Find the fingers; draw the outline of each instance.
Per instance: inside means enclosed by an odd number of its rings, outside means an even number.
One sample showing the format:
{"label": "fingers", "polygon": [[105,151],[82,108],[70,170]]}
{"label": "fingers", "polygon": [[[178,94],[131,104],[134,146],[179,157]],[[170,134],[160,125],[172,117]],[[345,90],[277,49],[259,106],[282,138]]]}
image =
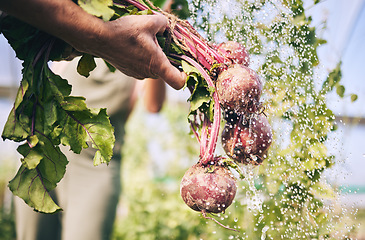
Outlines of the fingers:
{"label": "fingers", "polygon": [[151,62],[150,69],[153,74],[156,75],[163,80],[169,85],[175,89],[177,90],[182,88],[184,85],[187,77],[185,73],[181,71],[170,63],[170,62],[165,54],[156,42],[157,48],[157,52],[153,56],[154,59],[151,59]]}
{"label": "fingers", "polygon": [[[169,85],[175,89],[181,89],[184,85],[187,77],[185,73],[180,71],[170,63],[168,59],[158,44],[156,39],[155,43],[158,53],[154,56],[155,60],[153,61],[155,64],[151,66],[151,71],[157,75]],[[162,34],[166,29],[168,25],[167,17],[160,15],[152,15],[153,20],[149,28],[154,37],[158,34]]]}
{"label": "fingers", "polygon": [[168,25],[168,21],[166,17],[162,15],[148,15],[148,18],[149,16],[151,20],[150,22],[150,26],[148,26],[148,28],[153,35],[163,34],[166,29]]}

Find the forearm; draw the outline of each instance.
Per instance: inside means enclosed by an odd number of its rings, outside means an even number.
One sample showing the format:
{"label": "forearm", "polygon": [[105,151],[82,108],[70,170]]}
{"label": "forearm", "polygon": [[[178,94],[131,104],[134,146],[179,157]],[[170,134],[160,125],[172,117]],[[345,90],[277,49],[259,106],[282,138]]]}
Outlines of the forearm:
{"label": "forearm", "polygon": [[144,101],[147,111],[154,113],[156,113],[160,111],[162,107],[165,100],[166,93],[166,89],[165,84],[162,80],[158,79],[146,79],[144,83]]}
{"label": "forearm", "polygon": [[65,41],[76,48],[81,51],[87,52],[89,51],[87,46],[93,41],[97,41],[97,37],[102,29],[103,21],[89,14],[70,0],[0,0],[0,9],[8,14],[13,16],[33,26],[59,38]]}
{"label": "forearm", "polygon": [[155,78],[159,77],[165,81],[175,89],[179,89],[184,85],[186,74],[173,67],[159,45],[155,35],[164,33],[168,25],[167,18],[161,15],[137,15],[125,16],[113,21],[104,21],[86,12],[76,4],[69,0],[0,0],[0,9],[7,13],[67,42],[77,50],[86,53],[102,58],[127,75],[140,79],[151,77]]}

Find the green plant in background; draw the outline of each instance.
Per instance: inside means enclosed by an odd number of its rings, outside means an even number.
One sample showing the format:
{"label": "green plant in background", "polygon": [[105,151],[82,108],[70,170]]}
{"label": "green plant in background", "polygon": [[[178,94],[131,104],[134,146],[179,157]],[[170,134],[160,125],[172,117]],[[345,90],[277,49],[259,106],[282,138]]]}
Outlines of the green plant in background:
{"label": "green plant in background", "polygon": [[[345,88],[340,84],[341,76],[341,62],[324,80],[317,77],[315,72],[320,63],[317,54],[317,48],[327,42],[315,36],[317,29],[311,25],[311,17],[306,15],[302,1],[249,1],[239,0],[230,2],[230,11],[225,14],[224,8],[219,1],[201,1],[197,0],[192,2],[192,12],[194,27],[202,29],[207,34],[207,38],[213,40],[221,38],[244,42],[251,54],[252,66],[260,74],[265,83],[264,96],[265,112],[273,124],[274,138],[269,154],[263,165],[255,168],[243,167],[247,177],[239,183],[239,189],[234,204],[223,214],[216,216],[223,224],[239,229],[240,233],[231,232],[201,218],[185,206],[179,198],[179,182],[184,172],[179,163],[181,158],[186,159],[192,164],[197,162],[198,150],[181,144],[188,142],[196,143],[186,135],[187,131],[177,132],[179,124],[186,124],[184,116],[173,111],[168,105],[165,109],[165,114],[169,119],[176,114],[182,118],[174,117],[170,134],[174,132],[175,140],[163,142],[166,150],[180,152],[186,149],[182,155],[176,154],[168,163],[168,170],[162,183],[148,173],[148,155],[141,156],[134,151],[125,152],[125,165],[126,185],[124,201],[129,211],[116,227],[115,239],[293,239],[348,239],[354,236],[355,226],[350,222],[345,224],[352,213],[341,208],[337,201],[338,193],[336,187],[329,184],[323,178],[323,172],[336,164],[336,160],[327,150],[326,143],[329,133],[336,130],[334,113],[326,106],[326,98],[328,94],[335,91],[341,98],[345,97]],[[128,138],[125,149],[138,145],[142,141]],[[358,96],[351,94],[350,98],[354,102]],[[137,137],[138,128],[130,130]],[[133,167],[128,159],[133,159]],[[147,171],[135,175],[139,171]]]}
{"label": "green plant in background", "polygon": [[12,207],[11,194],[7,187],[8,180],[15,171],[16,170],[13,162],[11,158],[9,159],[4,159],[4,158],[0,160],[0,240],[10,240],[15,239],[15,229],[14,225],[15,223],[14,214],[14,210]]}

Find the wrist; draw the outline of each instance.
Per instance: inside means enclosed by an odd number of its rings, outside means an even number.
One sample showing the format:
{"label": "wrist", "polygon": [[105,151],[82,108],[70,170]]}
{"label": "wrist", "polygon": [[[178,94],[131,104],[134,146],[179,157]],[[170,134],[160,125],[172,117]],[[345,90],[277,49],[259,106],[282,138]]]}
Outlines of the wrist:
{"label": "wrist", "polygon": [[53,30],[55,31],[50,33],[52,34],[68,43],[80,52],[95,54],[91,51],[98,46],[103,46],[104,42],[102,37],[105,30],[105,23],[103,20],[96,17],[88,13],[76,4],[72,3],[74,4],[67,6],[63,11],[59,11],[59,15],[56,19],[56,25],[60,26]]}
{"label": "wrist", "polygon": [[101,46],[105,46],[105,42],[103,36],[103,32],[105,32],[105,22],[102,20],[90,15],[90,18],[87,25],[79,25],[75,28],[67,30],[66,34],[61,34],[59,37],[68,43],[80,52],[87,53],[94,55],[99,55],[93,51]]}

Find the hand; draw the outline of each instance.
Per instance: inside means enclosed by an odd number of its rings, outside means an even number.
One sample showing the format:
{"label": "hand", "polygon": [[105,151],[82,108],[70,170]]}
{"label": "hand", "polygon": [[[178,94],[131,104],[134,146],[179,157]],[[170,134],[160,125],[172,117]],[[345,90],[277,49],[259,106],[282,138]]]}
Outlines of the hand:
{"label": "hand", "polygon": [[160,34],[164,32],[167,26],[167,20],[164,16],[148,15],[128,16],[122,17],[114,21],[106,22],[87,13],[70,0],[16,0],[6,1],[0,0],[0,9],[32,25],[57,37],[64,40],[79,51],[89,53],[104,59],[121,71],[130,76],[140,79],[147,78],[160,78],[174,88],[179,89],[184,85],[186,77],[185,73],[181,72],[171,64],[157,43],[156,34]]}
{"label": "hand", "polygon": [[[179,89],[184,85],[186,77],[185,73],[180,71],[171,64],[159,45],[157,41],[156,35],[164,32],[167,26],[167,20],[164,16],[148,15],[124,16],[116,20],[104,23],[98,38],[87,45],[83,42],[79,50],[88,52],[104,59],[113,65],[122,72],[137,79],[152,78],[160,78],[175,89]],[[78,48],[77,44],[75,47]]]}

